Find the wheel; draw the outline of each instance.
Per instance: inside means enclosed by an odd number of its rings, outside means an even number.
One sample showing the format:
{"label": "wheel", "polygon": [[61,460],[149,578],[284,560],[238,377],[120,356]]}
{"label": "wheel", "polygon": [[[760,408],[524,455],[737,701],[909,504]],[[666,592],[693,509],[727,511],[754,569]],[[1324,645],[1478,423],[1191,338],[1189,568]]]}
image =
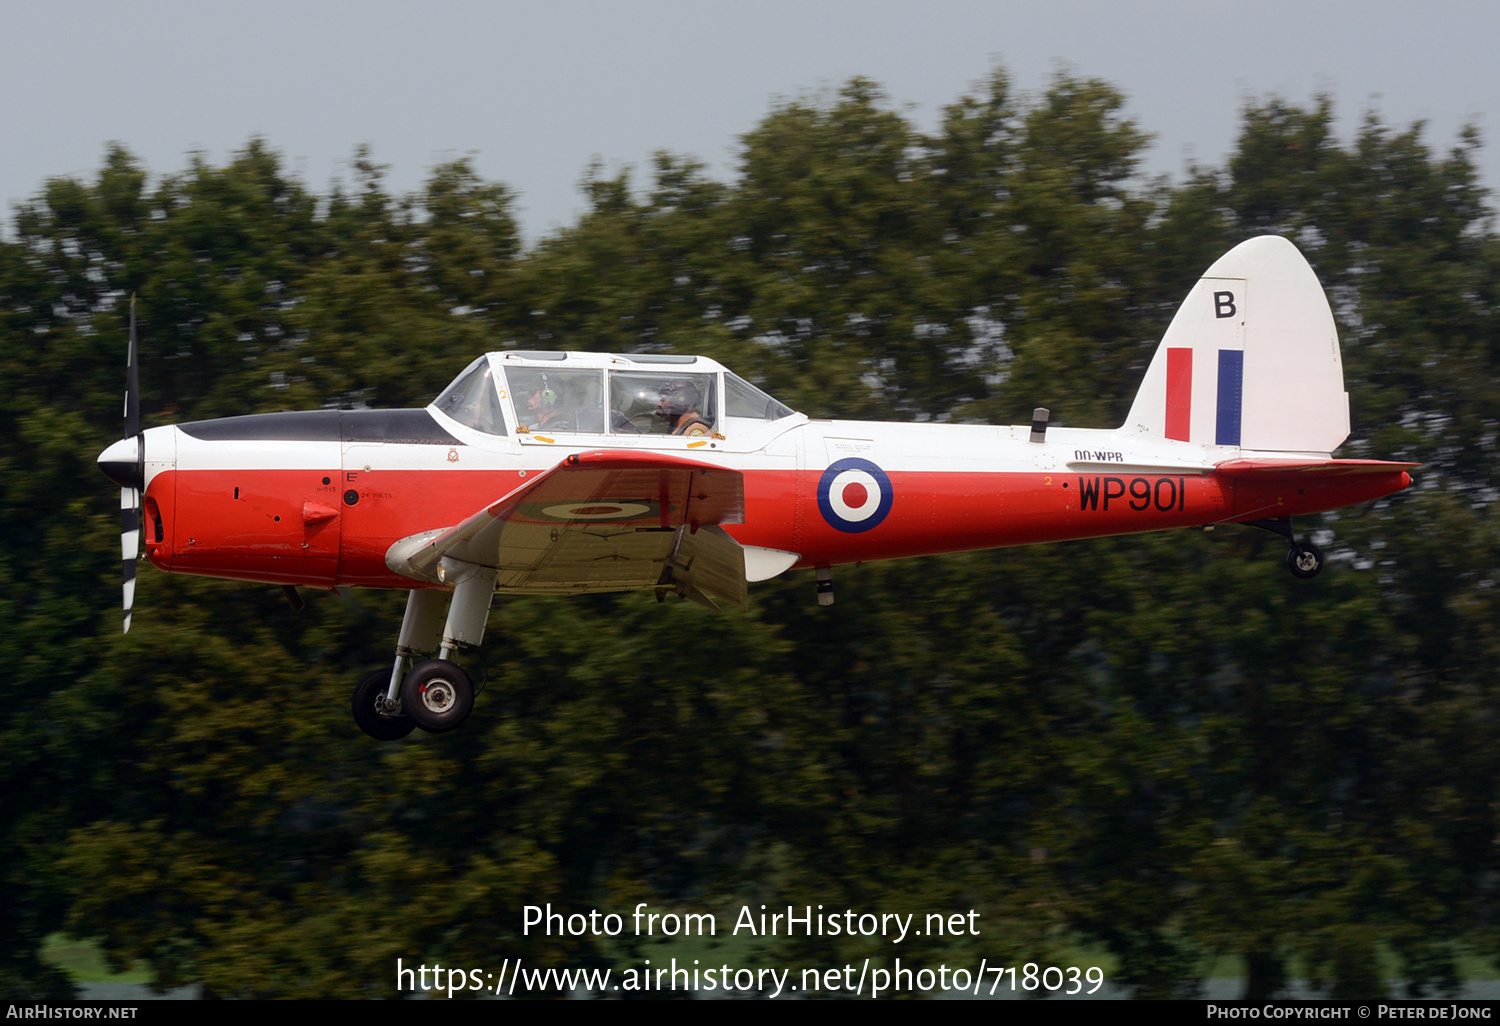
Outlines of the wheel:
{"label": "wheel", "polygon": [[472,710],[475,690],[467,673],[456,664],[445,660],[430,659],[421,663],[407,674],[401,689],[403,711],[423,730],[433,733],[447,732],[461,725]]}
{"label": "wheel", "polygon": [[390,670],[379,670],[370,674],[358,684],[353,694],[352,709],[354,720],[366,734],[378,740],[388,741],[400,739],[410,733],[416,725],[412,718],[403,714],[398,700],[396,713],[382,711],[391,675]]}
{"label": "wheel", "polygon": [[1322,570],[1325,560],[1324,556],[1318,548],[1310,543],[1294,543],[1287,554],[1287,566],[1294,576],[1300,579],[1309,579],[1316,576]]}

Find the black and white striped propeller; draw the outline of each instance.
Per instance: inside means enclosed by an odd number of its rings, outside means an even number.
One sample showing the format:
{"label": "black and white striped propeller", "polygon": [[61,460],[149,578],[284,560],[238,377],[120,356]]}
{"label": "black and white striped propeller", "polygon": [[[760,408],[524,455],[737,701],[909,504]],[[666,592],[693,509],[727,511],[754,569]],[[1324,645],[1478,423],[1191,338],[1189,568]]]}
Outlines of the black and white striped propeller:
{"label": "black and white striped propeller", "polygon": [[139,471],[131,487],[121,487],[121,525],[123,588],[124,634],[130,630],[136,582],[136,565],[141,543],[141,488],[144,482],[144,440],[141,434],[138,374],[138,353],[134,296],[132,295],[130,313],[130,332],[127,371],[127,383],[124,405],[124,437],[135,441]]}
{"label": "black and white striped propeller", "polygon": [[121,539],[123,586],[124,631],[128,633],[131,623],[136,581],[136,566],[141,546],[141,498],[145,473],[145,446],[140,424],[140,402],[137,366],[138,354],[134,295],[132,295],[130,313],[130,331],[124,411],[124,438],[109,447],[98,459],[102,471],[113,481],[121,486]]}

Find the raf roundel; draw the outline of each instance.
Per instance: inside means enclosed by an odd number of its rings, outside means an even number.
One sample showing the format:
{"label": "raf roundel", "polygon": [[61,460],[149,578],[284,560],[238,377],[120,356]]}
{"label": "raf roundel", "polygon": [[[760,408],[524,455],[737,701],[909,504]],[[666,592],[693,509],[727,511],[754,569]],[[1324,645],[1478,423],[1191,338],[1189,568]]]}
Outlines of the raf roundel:
{"label": "raf roundel", "polygon": [[585,502],[574,502],[546,505],[534,504],[522,504],[521,510],[530,516],[541,520],[570,523],[585,521],[636,520],[644,518],[654,518],[658,516],[656,503],[609,500],[592,500]]}
{"label": "raf roundel", "polygon": [[835,462],[824,471],[818,486],[818,506],[825,521],[838,530],[848,533],[861,533],[877,527],[890,512],[894,497],[892,485],[886,473],[874,463],[864,459],[850,457]]}

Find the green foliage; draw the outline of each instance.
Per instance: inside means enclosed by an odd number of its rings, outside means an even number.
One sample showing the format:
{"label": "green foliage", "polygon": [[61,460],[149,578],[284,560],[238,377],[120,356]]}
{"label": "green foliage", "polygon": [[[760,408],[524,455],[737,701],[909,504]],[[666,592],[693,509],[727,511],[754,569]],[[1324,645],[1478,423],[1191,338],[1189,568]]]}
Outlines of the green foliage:
{"label": "green foliage", "polygon": [[[581,221],[522,252],[507,191],[460,160],[437,168],[420,194],[392,197],[369,153],[356,154],[354,181],[323,198],[309,192],[258,139],[220,168],[201,158],[155,182],[124,148],[110,148],[94,181],[52,180],[14,215],[14,241],[0,242],[1,448],[0,648],[10,669],[0,771],[0,852],[13,904],[0,925],[0,979],[14,995],[62,995],[69,985],[38,954],[57,930],[97,939],[117,968],[142,963],[161,988],[194,981],[223,996],[388,995],[395,959],[487,967],[519,954],[538,964],[604,965],[645,954],[637,942],[521,935],[520,907],[716,910],[759,902],[907,912],[978,909],[984,934],[972,949],[995,960],[1043,961],[1081,939],[1111,953],[1113,980],[1155,997],[1196,993],[1205,957],[1239,956],[1259,997],[1298,974],[1362,996],[1386,986],[1381,956],[1415,989],[1451,990],[1464,946],[1488,956],[1499,938],[1496,666],[1500,255],[1468,134],[1445,156],[1370,117],[1350,147],[1334,136],[1332,102],[1249,106],[1235,155],[1175,186],[1134,175],[1146,137],[1109,84],[1060,74],[1037,99],[1018,99],[997,70],[923,135],[868,80],[779,104],[745,137],[734,183],[713,182],[695,160],[659,154],[644,192],[590,167]],[[813,416],[1024,422],[1037,404],[1066,424],[1118,424],[1169,317],[1197,275],[1232,243],[1266,230],[1289,234],[1308,253],[1336,304],[1355,421],[1347,455],[1422,460],[1415,490],[1310,525],[1334,564],[1317,582],[1291,583],[1272,537],[1233,531],[1117,539],[840,569],[838,606],[817,609],[806,579],[757,584],[750,613],[719,616],[639,595],[498,601],[486,645],[490,682],[461,732],[378,746],[348,722],[347,695],[360,675],[389,662],[401,595],[318,595],[295,617],[274,590],[142,572],[133,633],[119,635],[117,505],[92,460],[117,433],[128,295],[139,293],[146,421],[160,423],[287,407],[423,404],[475,353],[503,346],[706,353]],[[849,937],[774,944],[763,957],[828,965],[886,952]],[[955,950],[921,937],[911,957]]]}

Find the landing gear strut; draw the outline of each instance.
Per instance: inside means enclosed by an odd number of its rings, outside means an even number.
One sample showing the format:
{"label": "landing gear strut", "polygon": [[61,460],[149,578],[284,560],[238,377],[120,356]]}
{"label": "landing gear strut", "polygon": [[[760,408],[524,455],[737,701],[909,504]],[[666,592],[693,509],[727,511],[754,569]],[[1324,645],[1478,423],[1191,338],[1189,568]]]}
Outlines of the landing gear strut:
{"label": "landing gear strut", "polygon": [[[473,708],[475,688],[468,674],[453,659],[460,650],[477,650],[482,640],[497,574],[494,569],[444,559],[445,579],[454,586],[451,599],[439,589],[415,589],[410,592],[392,668],[368,675],[355,690],[354,711],[355,722],[369,735],[380,740],[398,740],[416,727],[432,733],[449,732],[463,723]],[[425,659],[405,673],[406,667],[415,656],[436,651],[439,657]]]}
{"label": "landing gear strut", "polygon": [[1294,576],[1300,579],[1309,579],[1318,575],[1324,566],[1325,558],[1321,550],[1310,542],[1299,542],[1294,534],[1289,516],[1282,518],[1245,521],[1244,525],[1261,528],[1284,537],[1289,542],[1289,550],[1286,559],[1287,567]]}

